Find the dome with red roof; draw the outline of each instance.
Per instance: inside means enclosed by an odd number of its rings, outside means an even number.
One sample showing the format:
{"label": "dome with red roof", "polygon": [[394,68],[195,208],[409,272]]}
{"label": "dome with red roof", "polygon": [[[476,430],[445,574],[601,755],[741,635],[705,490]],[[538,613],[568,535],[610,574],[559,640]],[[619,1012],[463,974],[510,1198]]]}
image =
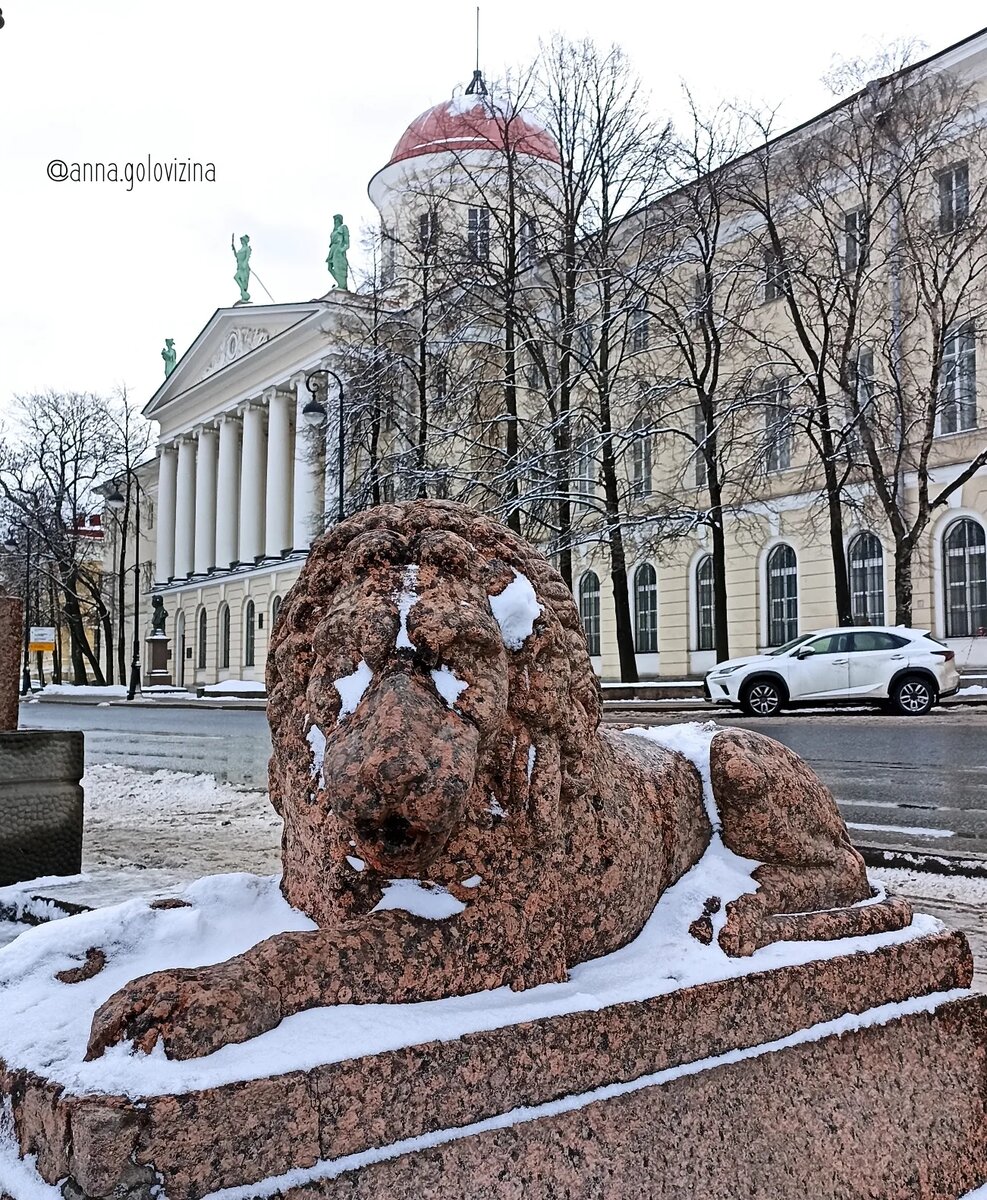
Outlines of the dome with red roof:
{"label": "dome with red roof", "polygon": [[468,151],[504,151],[506,141],[513,150],[555,163],[561,162],[558,147],[548,131],[530,114],[523,111],[508,117],[483,93],[465,93],[430,108],[411,123],[396,145],[387,166],[421,156],[443,152],[462,153]]}

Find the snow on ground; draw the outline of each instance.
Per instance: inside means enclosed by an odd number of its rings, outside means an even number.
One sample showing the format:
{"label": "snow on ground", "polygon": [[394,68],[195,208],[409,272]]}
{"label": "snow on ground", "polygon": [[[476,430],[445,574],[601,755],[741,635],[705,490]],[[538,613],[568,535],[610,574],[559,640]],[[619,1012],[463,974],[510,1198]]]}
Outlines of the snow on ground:
{"label": "snow on ground", "polygon": [[125,685],[93,686],[58,685],[50,684],[35,692],[35,696],[43,696],[98,697],[102,699],[121,698],[126,697],[128,689]]}
{"label": "snow on ground", "polygon": [[961,696],[987,696],[987,687],[979,685],[968,685],[968,686],[960,688],[957,694]]}
{"label": "snow on ground", "polygon": [[229,679],[219,683],[207,685],[204,689],[204,695],[222,694],[232,692],[238,693],[247,692],[255,692],[262,695],[266,690],[266,685],[261,682],[236,679]]}

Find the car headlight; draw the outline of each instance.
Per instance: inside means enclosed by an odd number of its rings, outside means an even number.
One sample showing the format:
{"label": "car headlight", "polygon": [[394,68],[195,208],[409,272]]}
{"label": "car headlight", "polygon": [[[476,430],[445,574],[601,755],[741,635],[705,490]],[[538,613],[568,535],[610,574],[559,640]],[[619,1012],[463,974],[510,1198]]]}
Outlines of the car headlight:
{"label": "car headlight", "polygon": [[710,673],[710,678],[721,678],[729,675],[739,669],[744,664],[740,664],[728,667],[721,670],[716,670]]}

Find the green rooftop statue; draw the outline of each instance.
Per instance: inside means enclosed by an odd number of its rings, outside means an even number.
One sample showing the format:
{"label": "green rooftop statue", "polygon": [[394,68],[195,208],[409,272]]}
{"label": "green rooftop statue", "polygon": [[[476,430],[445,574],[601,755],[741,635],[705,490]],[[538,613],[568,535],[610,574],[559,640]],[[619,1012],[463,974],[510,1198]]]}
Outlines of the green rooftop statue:
{"label": "green rooftop statue", "polygon": [[248,235],[241,235],[239,250],[235,245],[235,234],[231,239],[231,248],[235,256],[237,267],[234,278],[240,290],[240,303],[250,303],[250,297],[247,289],[250,276],[249,262],[251,254],[250,240]]}
{"label": "green rooftop statue", "polygon": [[177,358],[177,354],[174,348],[174,339],[170,338],[166,338],[164,347],[160,353],[164,361],[164,367],[165,379],[171,374],[175,367]]}
{"label": "green rooftop statue", "polygon": [[326,260],[329,271],[335,282],[337,287],[343,290],[347,290],[348,267],[347,254],[350,244],[349,232],[341,214],[335,214],[333,218],[334,225],[330,241],[329,253]]}

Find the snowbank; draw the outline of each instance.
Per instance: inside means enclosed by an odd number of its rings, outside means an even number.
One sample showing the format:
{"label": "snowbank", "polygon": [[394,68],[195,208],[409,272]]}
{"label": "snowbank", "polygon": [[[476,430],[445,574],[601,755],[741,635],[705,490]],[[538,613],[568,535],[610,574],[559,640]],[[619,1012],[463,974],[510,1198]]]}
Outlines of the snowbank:
{"label": "snowbank", "polygon": [[78,686],[61,684],[62,685],[49,684],[35,693],[36,696],[47,696],[97,697],[101,699],[120,698],[126,698],[129,689],[125,685],[92,686],[82,685]]}
{"label": "snowbank", "polygon": [[267,687],[261,682],[235,679],[229,679],[222,682],[205,686],[202,693],[206,696],[216,694],[251,692],[255,692],[259,694],[265,693]]}

